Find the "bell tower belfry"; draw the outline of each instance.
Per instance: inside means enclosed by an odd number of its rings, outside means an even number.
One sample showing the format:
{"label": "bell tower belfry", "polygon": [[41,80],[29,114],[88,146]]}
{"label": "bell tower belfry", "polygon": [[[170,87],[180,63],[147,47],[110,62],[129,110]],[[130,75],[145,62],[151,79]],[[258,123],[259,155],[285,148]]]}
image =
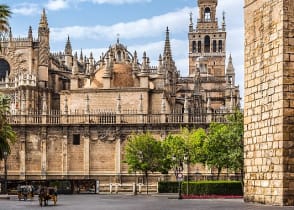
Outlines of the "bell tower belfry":
{"label": "bell tower belfry", "polygon": [[199,12],[196,27],[194,28],[192,13],[190,15],[190,21],[188,37],[189,41],[189,76],[195,75],[196,69],[196,62],[197,58],[201,57],[205,57],[208,59],[207,74],[213,76],[219,77],[225,75],[226,44],[225,18],[223,16],[223,21],[221,29],[218,24],[218,19],[216,18],[217,0],[198,0],[198,4]]}

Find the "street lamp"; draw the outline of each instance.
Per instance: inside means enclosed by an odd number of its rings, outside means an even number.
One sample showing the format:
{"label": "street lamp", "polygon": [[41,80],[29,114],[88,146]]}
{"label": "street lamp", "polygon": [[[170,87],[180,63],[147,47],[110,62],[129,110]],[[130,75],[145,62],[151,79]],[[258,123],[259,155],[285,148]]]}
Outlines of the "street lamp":
{"label": "street lamp", "polygon": [[189,167],[190,159],[189,154],[186,154],[184,157],[185,162],[186,160],[187,166],[187,197],[189,194]]}
{"label": "street lamp", "polygon": [[176,160],[178,159],[174,156],[172,158],[175,163],[176,163],[174,169],[174,171],[176,178],[178,182],[178,199],[182,199],[181,184],[181,183],[183,179],[183,163],[181,159]]}
{"label": "street lamp", "polygon": [[3,153],[4,161],[4,194],[8,193],[7,192],[7,158],[8,154],[5,150]]}

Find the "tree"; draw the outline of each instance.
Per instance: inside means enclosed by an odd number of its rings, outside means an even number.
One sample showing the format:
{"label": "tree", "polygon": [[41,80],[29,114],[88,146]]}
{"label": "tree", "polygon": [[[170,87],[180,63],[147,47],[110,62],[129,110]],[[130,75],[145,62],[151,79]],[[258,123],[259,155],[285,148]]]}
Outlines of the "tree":
{"label": "tree", "polygon": [[229,127],[224,124],[215,123],[211,123],[209,127],[208,136],[208,137],[204,144],[204,147],[206,155],[206,164],[211,167],[216,167],[218,171],[218,180],[222,169],[229,166],[230,162],[229,153],[230,155],[230,147],[228,139],[229,139],[229,132],[228,128]]}
{"label": "tree", "polygon": [[143,172],[146,178],[147,186],[147,195],[148,193],[148,172],[160,172],[163,170],[163,166],[166,165],[163,151],[161,146],[161,142],[152,137],[150,133],[144,133],[142,134],[133,134],[129,139],[126,146],[125,155],[125,161],[129,167],[129,171],[134,172],[139,171]]}
{"label": "tree", "polygon": [[8,19],[11,15],[12,14],[10,10],[9,6],[5,5],[0,5],[0,30],[1,32],[5,32],[9,31],[9,26]]}
{"label": "tree", "polygon": [[233,114],[229,115],[227,119],[227,123],[221,124],[214,123],[210,124],[208,132],[208,137],[204,145],[205,152],[207,156],[206,162],[208,166],[215,167],[218,169],[218,178],[223,168],[231,169],[235,171],[239,171],[243,172],[243,115],[240,111],[236,110]]}
{"label": "tree", "polygon": [[204,143],[207,137],[206,131],[204,129],[200,128],[196,130],[192,130],[190,131],[186,128],[185,128],[181,130],[180,137],[181,135],[184,139],[186,146],[186,155],[190,156],[189,157],[189,162],[192,163],[201,163],[205,164],[206,160],[206,154],[204,149],[203,148]]}
{"label": "tree", "polygon": [[244,155],[243,148],[244,150],[243,142],[244,128],[243,119],[244,119],[243,115],[244,114],[237,110],[234,113],[228,116],[228,124],[227,124],[229,132],[229,136],[230,152],[229,157],[230,155],[230,163],[229,168],[235,171],[241,171],[242,176],[243,174],[244,158],[243,153]]}
{"label": "tree", "polygon": [[[3,34],[9,31],[9,24],[8,19],[11,15],[12,14],[10,10],[9,6],[1,4],[0,5],[0,39],[3,35]],[[1,43],[0,45],[0,52],[1,50]]]}
{"label": "tree", "polygon": [[13,144],[16,140],[16,134],[8,122],[7,116],[10,114],[9,109],[10,109],[9,104],[10,104],[10,100],[9,98],[5,96],[0,94],[0,159],[2,160],[4,157],[4,152],[7,152],[8,156],[11,153],[10,144]]}
{"label": "tree", "polygon": [[207,137],[206,133],[204,129],[200,128],[196,130],[191,130],[191,131],[187,128],[182,128],[180,133],[176,135],[169,135],[163,142],[164,146],[168,152],[167,155],[167,159],[171,159],[173,157],[183,162],[185,162],[185,157],[189,157],[189,163],[205,163],[206,157],[205,151],[203,149],[204,142]]}

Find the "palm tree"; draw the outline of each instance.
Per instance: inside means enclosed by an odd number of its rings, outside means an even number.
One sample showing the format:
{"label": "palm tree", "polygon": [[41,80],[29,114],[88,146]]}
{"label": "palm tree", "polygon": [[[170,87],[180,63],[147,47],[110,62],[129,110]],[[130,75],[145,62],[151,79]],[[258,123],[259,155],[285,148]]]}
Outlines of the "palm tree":
{"label": "palm tree", "polygon": [[[9,27],[8,18],[11,16],[12,12],[10,10],[9,6],[2,4],[0,4],[0,40],[4,35],[5,33],[9,31]],[[0,52],[2,51],[1,42],[0,44]]]}
{"label": "palm tree", "polygon": [[1,4],[0,5],[0,33],[9,31],[9,26],[8,19],[11,15],[11,12],[9,6]]}
{"label": "palm tree", "polygon": [[10,108],[10,105],[9,107],[10,101],[10,99],[0,94],[0,159],[1,161],[4,157],[5,151],[7,156],[8,155],[11,153],[10,146],[10,145],[14,143],[16,139],[16,134],[8,122],[7,116],[11,113],[9,112]]}

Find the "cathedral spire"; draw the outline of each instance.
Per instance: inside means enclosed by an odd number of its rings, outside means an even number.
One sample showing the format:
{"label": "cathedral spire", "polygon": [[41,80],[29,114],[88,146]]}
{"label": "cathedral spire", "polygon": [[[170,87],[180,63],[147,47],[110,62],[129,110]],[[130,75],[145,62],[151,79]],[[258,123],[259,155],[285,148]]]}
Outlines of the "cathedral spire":
{"label": "cathedral spire", "polygon": [[194,13],[190,12],[190,18],[189,31],[192,32],[193,30],[193,14]]}
{"label": "cathedral spire", "polygon": [[232,57],[230,53],[229,60],[226,70],[227,84],[232,85],[236,84],[235,83],[235,70],[233,65],[232,58]]}
{"label": "cathedral spire", "polygon": [[32,28],[33,27],[29,26],[28,34],[28,38],[31,39],[33,38],[32,32]]}
{"label": "cathedral spire", "polygon": [[171,49],[170,40],[169,33],[169,29],[167,26],[166,31],[166,37],[165,41],[164,54],[163,56],[165,57],[167,56],[172,57]]}
{"label": "cathedral spire", "polygon": [[43,10],[40,21],[39,26],[40,27],[42,27],[47,28],[48,26],[47,18],[46,13],[44,8]]}
{"label": "cathedral spire", "polygon": [[83,61],[83,53],[81,48],[79,61],[82,63]]}
{"label": "cathedral spire", "polygon": [[226,73],[229,74],[231,74],[235,72],[234,69],[233,62],[232,61],[232,57],[230,53],[229,59],[228,66],[227,64],[227,69]]}
{"label": "cathedral spire", "polygon": [[9,29],[9,39],[12,40],[12,31],[10,26]]}
{"label": "cathedral spire", "polygon": [[223,16],[222,29],[224,32],[226,29],[226,24],[225,17],[225,13],[223,10]]}
{"label": "cathedral spire", "polygon": [[72,55],[72,48],[69,36],[68,35],[67,41],[65,47],[65,54],[68,55]]}

